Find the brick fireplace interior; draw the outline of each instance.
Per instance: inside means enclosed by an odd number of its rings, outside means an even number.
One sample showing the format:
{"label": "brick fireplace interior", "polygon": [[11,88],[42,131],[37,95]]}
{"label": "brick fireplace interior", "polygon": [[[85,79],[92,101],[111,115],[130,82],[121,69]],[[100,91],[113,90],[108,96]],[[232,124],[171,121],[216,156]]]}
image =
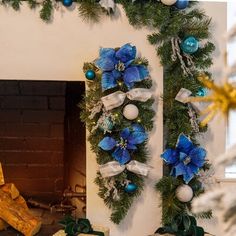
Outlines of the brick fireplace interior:
{"label": "brick fireplace interior", "polygon": [[45,203],[46,204],[59,203],[66,192],[71,199],[74,205],[81,211],[85,205],[85,199],[73,199],[77,192],[85,192],[86,166],[85,160],[86,156],[85,126],[80,120],[80,108],[77,106],[85,92],[85,82],[23,81],[0,81],[0,161],[3,167],[5,182],[14,183],[25,198]]}

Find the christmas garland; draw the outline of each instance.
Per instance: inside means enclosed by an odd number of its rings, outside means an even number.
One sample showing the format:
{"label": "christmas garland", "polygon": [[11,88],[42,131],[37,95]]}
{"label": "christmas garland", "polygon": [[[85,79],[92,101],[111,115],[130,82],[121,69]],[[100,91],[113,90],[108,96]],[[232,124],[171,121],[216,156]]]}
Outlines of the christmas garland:
{"label": "christmas garland", "polygon": [[[159,2],[153,1],[120,1],[122,4],[131,23],[136,26],[152,26],[159,31],[148,36],[149,42],[154,45],[158,45],[157,53],[164,68],[164,93],[163,97],[164,105],[165,151],[161,156],[165,162],[165,176],[157,182],[156,189],[161,193],[163,214],[162,220],[164,227],[170,227],[174,219],[183,217],[192,219],[191,210],[191,203],[193,198],[203,193],[209,175],[208,171],[210,166],[206,158],[206,151],[197,144],[197,138],[201,132],[205,132],[208,128],[200,126],[199,111],[200,107],[195,104],[190,103],[190,95],[195,96],[206,96],[206,90],[203,83],[198,79],[199,75],[203,74],[211,75],[205,70],[211,66],[212,62],[211,54],[215,48],[213,44],[208,40],[210,36],[209,30],[210,20],[204,13],[204,12],[196,7],[194,2],[188,4],[188,1],[177,1],[178,4],[173,4],[174,1],[163,0],[164,3],[172,2],[171,6],[167,6]],[[132,201],[123,201],[124,206],[114,205],[116,209],[116,215],[112,214],[112,220],[117,223],[124,217],[131,202]],[[212,213],[209,211],[197,215],[197,217],[210,218]],[[198,228],[196,235],[201,236],[204,234],[204,230]],[[191,232],[191,228],[185,228],[186,232]],[[113,216],[123,215],[119,219]],[[98,179],[96,183],[103,184]],[[108,201],[107,203],[110,207],[112,206]]]}
{"label": "christmas garland", "polygon": [[[163,97],[164,105],[165,151],[162,156],[166,164],[165,169],[165,176],[155,185],[162,197],[163,215],[162,222],[167,227],[177,216],[191,214],[191,196],[195,197],[204,191],[202,180],[209,166],[206,160],[206,152],[198,146],[197,138],[201,132],[205,132],[207,128],[200,125],[197,106],[189,102],[189,96],[205,96],[204,83],[197,78],[202,74],[212,77],[206,70],[212,65],[211,55],[215,47],[209,40],[210,36],[209,28],[211,20],[205,15],[204,11],[198,8],[195,3],[187,0],[115,0],[76,0],[82,18],[98,21],[101,15],[115,12],[115,2],[122,5],[131,24],[136,27],[151,27],[157,31],[147,37],[149,42],[157,47],[157,53],[164,68],[164,93]],[[96,113],[94,117],[86,110],[82,118],[87,121],[88,127],[91,132],[89,139],[92,145],[92,149],[97,155],[98,163],[102,165],[115,159],[120,161],[116,154],[118,152],[115,147],[124,136],[131,135],[136,132],[141,132],[144,139],[147,131],[151,130],[153,113],[150,108],[154,100],[150,99],[145,102],[133,101],[140,111],[140,116],[133,125],[121,113],[121,107],[115,108],[108,115],[104,112]],[[103,197],[106,203],[113,211],[111,218],[115,223],[119,223],[124,217],[134,198],[139,195],[143,185],[143,178],[125,169],[120,174],[113,177],[114,181],[111,186],[130,180],[135,185],[131,188],[135,192],[131,194],[124,191],[119,196],[121,200],[115,201],[111,195],[107,196],[108,184],[100,174],[96,180],[100,188],[99,195]],[[89,107],[100,101],[101,98],[114,92],[120,91],[126,94],[130,86],[125,79],[118,82],[118,87],[113,87],[103,91],[102,86],[107,86],[106,81],[101,87],[102,73],[102,64],[87,63],[84,68],[88,78],[97,77],[89,85],[88,95],[86,101]],[[31,8],[41,6],[40,17],[46,21],[50,21],[53,8],[57,7],[58,1],[50,0],[27,0]],[[147,158],[146,141],[137,145],[138,147],[135,153],[135,160],[144,163]],[[11,6],[16,10],[20,9],[21,0],[2,0],[2,4]],[[138,82],[140,88],[150,88],[150,79]],[[147,61],[140,58],[131,62],[137,65],[147,66]],[[182,200],[181,189],[188,193],[188,203]],[[63,6],[70,7],[74,0],[62,0]],[[206,218],[210,217],[211,213],[207,212],[200,215]],[[112,140],[108,131],[111,127],[116,129],[112,131]],[[112,78],[113,86],[116,80],[106,73],[106,78]],[[124,189],[126,185],[120,184],[118,190]],[[195,163],[194,157],[201,159]],[[98,124],[101,128],[92,129]],[[118,68],[123,70],[123,63]],[[147,110],[150,112],[142,112],[142,109]],[[129,99],[125,96],[125,102]],[[108,138],[111,143],[107,144]],[[130,159],[126,156],[125,161]],[[92,131],[96,132],[94,136]]]}
{"label": "christmas garland", "polygon": [[148,174],[150,167],[146,164],[148,156],[146,144],[148,137],[147,132],[152,129],[154,113],[152,106],[154,100],[150,91],[152,84],[147,67],[149,62],[144,58],[136,58],[136,47],[129,44],[126,44],[119,48],[101,48],[99,58],[92,63],[84,63],[84,70],[88,82],[88,88],[81,118],[85,121],[90,132],[89,139],[92,150],[96,153],[99,170],[95,181],[99,187],[99,196],[104,199],[105,204],[112,210],[111,219],[114,223],[118,223],[124,218],[134,199],[140,194],[144,184],[144,177]]}

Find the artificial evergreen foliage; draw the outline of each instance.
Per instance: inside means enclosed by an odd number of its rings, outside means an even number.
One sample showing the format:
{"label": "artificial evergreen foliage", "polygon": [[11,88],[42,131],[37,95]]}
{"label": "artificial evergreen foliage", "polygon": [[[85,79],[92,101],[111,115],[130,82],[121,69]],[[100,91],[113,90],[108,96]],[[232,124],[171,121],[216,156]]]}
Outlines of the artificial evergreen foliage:
{"label": "artificial evergreen foliage", "polygon": [[[52,1],[50,0],[46,0],[43,2],[43,6],[41,10],[40,11],[40,16],[43,20],[48,22],[49,21],[51,20],[51,16],[53,8]],[[33,6],[32,4],[31,6]]]}
{"label": "artificial evergreen foliage", "polygon": [[99,1],[91,0],[85,1],[81,0],[79,5],[78,8],[79,14],[82,18],[83,20],[87,21],[91,21],[95,22],[99,21],[101,16],[104,12],[103,12],[101,7],[98,2]]}
{"label": "artificial evergreen foliage", "polygon": [[3,5],[10,6],[15,10],[18,11],[20,9],[21,1],[22,0],[2,0],[2,2],[0,4],[2,3]]}
{"label": "artificial evergreen foliage", "polygon": [[31,9],[32,9],[36,8],[37,4],[38,3],[34,0],[28,0],[28,3]]}
{"label": "artificial evergreen foliage", "polygon": [[[89,133],[88,141],[90,142],[92,151],[96,154],[97,163],[101,165],[114,160],[110,152],[102,150],[98,145],[105,135],[103,130],[98,128],[94,131],[92,131],[95,124],[97,124],[98,120],[102,113],[101,110],[94,118],[90,118],[91,110],[101,99],[101,97],[116,91],[128,92],[127,87],[122,83],[118,86],[107,91],[102,91],[101,86],[101,74],[97,67],[92,63],[85,63],[83,68],[85,73],[88,70],[92,70],[96,72],[96,78],[92,81],[87,80],[88,87],[84,101],[81,105],[82,110],[81,119],[86,122]],[[107,186],[106,179],[102,177],[98,171],[95,182],[99,187],[99,191],[98,195],[103,199],[105,203],[111,210],[111,221],[118,224],[124,219],[133,201],[141,194],[144,184],[144,180],[142,176],[133,173],[126,170],[118,175],[117,175],[107,179],[113,180],[115,186],[119,193],[120,199],[115,201],[112,194],[106,194],[110,191]],[[122,111],[126,104],[130,102],[127,97],[122,105],[111,110],[111,111],[115,118],[114,123],[114,127],[112,131],[112,137],[116,140],[118,140],[120,136],[120,132],[125,128],[130,127],[136,122],[144,128],[146,132],[151,131],[153,127],[153,118],[155,114],[152,107],[154,100],[152,97],[145,102],[133,101],[131,102],[138,107],[139,112],[138,121],[131,121],[124,118]],[[132,160],[135,160],[143,163],[147,162],[149,155],[145,140],[145,142],[138,145],[138,149],[133,153],[131,153]],[[124,191],[124,187],[123,183],[128,180],[135,184],[138,188],[134,193],[129,193]],[[134,88],[151,88],[152,84],[151,79],[146,79],[140,82],[136,82]],[[148,61],[144,58],[136,58],[133,64],[148,66]]]}

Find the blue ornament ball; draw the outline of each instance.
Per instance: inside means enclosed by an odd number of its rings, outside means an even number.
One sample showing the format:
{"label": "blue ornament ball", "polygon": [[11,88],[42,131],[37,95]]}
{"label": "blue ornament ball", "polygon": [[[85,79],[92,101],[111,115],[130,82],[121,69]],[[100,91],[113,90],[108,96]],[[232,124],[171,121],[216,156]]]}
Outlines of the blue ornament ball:
{"label": "blue ornament ball", "polygon": [[175,4],[176,7],[181,10],[186,8],[186,6],[187,8],[189,4],[189,0],[177,0],[177,2]]}
{"label": "blue ornament ball", "polygon": [[87,70],[85,74],[85,77],[89,80],[94,80],[96,76],[95,72],[94,71],[90,69],[91,70]]}
{"label": "blue ornament ball", "polygon": [[74,0],[62,0],[63,5],[67,7],[70,7],[72,5],[73,1]]}
{"label": "blue ornament ball", "polygon": [[132,193],[136,191],[138,187],[137,186],[137,185],[133,183],[128,183],[130,184],[127,184],[125,188],[125,192],[130,193]]}
{"label": "blue ornament ball", "polygon": [[198,49],[199,47],[199,43],[198,39],[197,39],[193,36],[189,36],[187,37],[181,42],[180,46],[183,52],[187,54],[191,54],[195,53]]}
{"label": "blue ornament ball", "polygon": [[196,95],[199,96],[203,97],[206,96],[207,92],[207,89],[205,88],[200,88],[197,93]]}

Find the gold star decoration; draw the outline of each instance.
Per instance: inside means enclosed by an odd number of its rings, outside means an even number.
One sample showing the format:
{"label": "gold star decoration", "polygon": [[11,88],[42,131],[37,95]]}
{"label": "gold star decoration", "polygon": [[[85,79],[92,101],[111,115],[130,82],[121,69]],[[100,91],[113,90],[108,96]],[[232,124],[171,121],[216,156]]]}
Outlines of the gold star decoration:
{"label": "gold star decoration", "polygon": [[199,113],[202,115],[206,115],[206,116],[201,122],[201,126],[205,126],[206,125],[219,113],[223,114],[227,119],[228,117],[229,111],[232,109],[236,109],[236,85],[228,82],[228,81],[225,82],[221,85],[216,85],[213,81],[209,80],[209,77],[205,75],[199,75],[198,80],[202,82],[202,84],[212,92],[210,95],[203,97],[193,97],[189,98],[189,102],[205,102],[210,104],[204,109]]}

